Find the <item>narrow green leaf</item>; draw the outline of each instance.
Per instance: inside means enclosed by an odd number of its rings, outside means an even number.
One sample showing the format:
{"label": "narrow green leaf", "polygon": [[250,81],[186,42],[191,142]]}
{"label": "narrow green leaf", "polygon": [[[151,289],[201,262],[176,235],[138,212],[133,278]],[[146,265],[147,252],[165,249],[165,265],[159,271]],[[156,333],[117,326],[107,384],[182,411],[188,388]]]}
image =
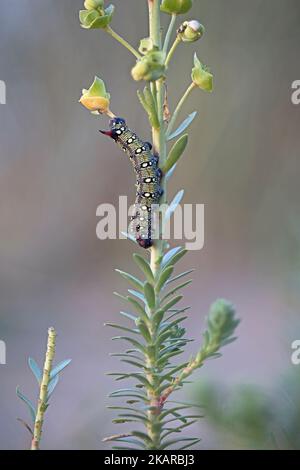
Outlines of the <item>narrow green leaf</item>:
{"label": "narrow green leaf", "polygon": [[166,265],[172,257],[183,249],[182,245],[177,247],[173,248],[166,253],[163,257],[162,263],[162,267],[165,267]]}
{"label": "narrow green leaf", "polygon": [[148,116],[151,126],[158,130],[159,126],[159,121],[155,104],[154,100],[150,91],[146,87],[142,93],[139,89],[137,93],[140,102],[144,109],[148,115]]}
{"label": "narrow green leaf", "polygon": [[127,359],[122,359],[121,362],[126,363],[133,366],[141,369],[145,369],[145,365],[141,363],[131,360]]}
{"label": "narrow green leaf", "polygon": [[133,355],[134,354],[124,353],[109,353],[110,357],[115,357],[124,358],[128,359],[128,358],[132,359],[141,360],[141,357]]}
{"label": "narrow green leaf", "polygon": [[[131,388],[122,388],[124,389],[119,389],[112,392],[111,392],[109,396],[115,396],[122,393],[128,394],[133,393],[137,393],[137,391],[135,389]],[[144,398],[146,398],[146,395],[142,394],[140,394],[137,396]]]}
{"label": "narrow green leaf", "polygon": [[166,312],[166,311],[170,310],[173,306],[183,299],[183,296],[181,295],[178,296],[170,300],[167,304],[163,305],[162,309]]}
{"label": "narrow green leaf", "polygon": [[179,448],[178,450],[184,450],[188,449],[192,446],[196,445],[197,443],[201,442],[201,439],[195,438],[194,442],[192,443],[190,443]]}
{"label": "narrow green leaf", "polygon": [[157,130],[160,126],[159,119],[158,117],[156,103],[152,94],[148,87],[145,87],[144,92],[144,96],[146,104],[148,108],[148,113],[150,122],[152,126]]}
{"label": "narrow green leaf", "polygon": [[142,432],[138,431],[134,431],[133,430],[132,435],[144,441],[146,444],[150,445],[154,444],[153,443],[149,436],[146,434]]}
{"label": "narrow green leaf", "polygon": [[47,400],[49,400],[57,385],[59,381],[59,374],[56,374],[49,383],[48,388]]}
{"label": "narrow green leaf", "polygon": [[111,410],[120,411],[128,411],[132,412],[139,413],[143,416],[146,417],[146,414],[142,411],[132,407],[116,406],[112,406],[110,405],[106,407]]}
{"label": "narrow green leaf", "polygon": [[152,108],[155,113],[156,111],[156,104],[152,94],[149,88],[146,86],[144,89],[144,97],[147,104],[150,109]]}
{"label": "narrow green leaf", "polygon": [[157,328],[158,327],[162,321],[165,313],[165,311],[160,309],[161,310],[159,310],[154,314],[153,318],[154,324],[155,324]]}
{"label": "narrow green leaf", "polygon": [[145,98],[144,93],[140,90],[138,90],[137,93],[138,98],[142,106],[146,112],[148,114],[149,114],[149,110],[148,105]]}
{"label": "narrow green leaf", "polygon": [[146,387],[147,390],[153,390],[153,386],[150,383],[143,375],[136,373],[131,373],[127,375],[129,376],[127,377],[131,378],[135,378],[137,380]]}
{"label": "narrow green leaf", "polygon": [[116,419],[112,419],[112,423],[115,424],[122,424],[131,423],[135,423],[138,421],[134,419],[124,418],[114,418]]}
{"label": "narrow green leaf", "polygon": [[165,178],[168,182],[169,181],[175,172],[176,168],[177,168],[177,164],[176,164],[165,174]]}
{"label": "narrow green leaf", "polygon": [[177,163],[184,152],[186,148],[188,141],[188,134],[184,134],[183,136],[179,138],[170,151],[166,163],[163,165],[162,170],[164,174],[166,173]]}
{"label": "narrow green leaf", "polygon": [[153,285],[148,282],[147,281],[144,285],[144,293],[148,306],[150,310],[154,310],[156,305],[156,297]]}
{"label": "narrow green leaf", "polygon": [[145,275],[149,283],[150,282],[152,285],[154,282],[154,277],[150,266],[148,262],[141,256],[137,254],[134,254],[133,257],[134,260],[137,265]]}
{"label": "narrow green leaf", "polygon": [[181,364],[178,366],[172,368],[164,375],[160,377],[160,381],[163,382],[164,380],[168,380],[173,377],[172,376],[186,367],[189,363],[190,362],[186,362],[182,364]]}
{"label": "narrow green leaf", "polygon": [[126,312],[121,311],[120,314],[125,317],[135,322],[136,322],[137,318],[137,317]]}
{"label": "narrow green leaf", "polygon": [[19,398],[26,404],[29,410],[32,420],[33,423],[35,423],[36,416],[36,412],[34,406],[30,400],[24,395],[21,392],[18,386],[16,389],[16,393]]}
{"label": "narrow green leaf", "polygon": [[139,393],[133,393],[129,392],[123,393],[119,392],[121,393],[111,394],[108,396],[111,398],[126,398],[124,399],[130,398],[134,398],[146,403],[149,401],[146,396],[138,394]]}
{"label": "narrow green leaf", "polygon": [[148,344],[151,340],[151,335],[149,330],[145,322],[144,322],[141,318],[137,320],[136,324],[140,332],[144,338],[147,342]]}
{"label": "narrow green leaf", "polygon": [[[146,300],[144,295],[140,292],[130,289],[128,289],[128,292],[132,295],[140,300],[144,303],[146,304]],[[144,289],[144,284],[143,287]]]}
{"label": "narrow green leaf", "polygon": [[191,280],[189,280],[177,286],[166,294],[163,298],[162,301],[163,302],[167,299],[173,295],[179,290],[184,288],[191,284],[193,281]]}
{"label": "narrow green leaf", "polygon": [[[172,329],[179,324],[187,319],[188,317],[184,316],[186,317],[182,317],[170,323],[166,322],[166,324],[162,324],[163,328],[161,328],[160,334],[159,336],[165,332]],[[181,340],[184,338],[177,338],[177,340]]]}
{"label": "narrow green leaf", "polygon": [[166,353],[172,353],[182,349],[183,346],[189,342],[193,341],[192,340],[188,341],[189,340],[184,340],[181,338],[172,340],[170,340],[170,344],[167,346],[166,346],[160,350],[160,358],[163,358]]}
{"label": "narrow green leaf", "polygon": [[174,270],[174,266],[170,265],[172,266],[167,266],[162,272],[160,275],[156,285],[156,289],[159,293],[162,290],[168,280],[171,276]]}
{"label": "narrow green leaf", "polygon": [[184,405],[180,406],[176,406],[167,410],[163,411],[160,415],[160,421],[161,421],[166,417],[171,414],[175,414],[175,412],[181,411],[186,409],[190,409],[192,407],[189,405]]}
{"label": "narrow green leaf", "polygon": [[71,363],[71,359],[69,359],[61,362],[56,366],[53,368],[50,374],[50,379],[53,379],[56,375],[60,373]]}
{"label": "narrow green leaf", "polygon": [[[196,438],[179,438],[177,439],[171,439],[162,444],[161,448],[162,450],[166,449],[172,445],[178,444],[180,442],[189,442],[189,445],[187,446],[194,445],[200,441],[200,439]],[[182,448],[181,449],[182,451]]]}
{"label": "narrow green leaf", "polygon": [[179,280],[184,277],[194,272],[195,270],[196,269],[192,269],[187,271],[186,271],[168,280],[168,284],[169,284],[178,280]]}
{"label": "narrow green leaf", "polygon": [[134,413],[121,413],[119,414],[120,418],[132,418],[145,424],[148,424],[149,422],[148,418],[147,418],[144,416],[139,415]]}
{"label": "narrow green leaf", "polygon": [[158,367],[163,367],[169,363],[169,359],[177,356],[183,354],[183,350],[181,350],[179,349],[174,351],[174,348],[173,348],[172,352],[167,353],[166,351],[162,357],[161,356],[157,363]]}
{"label": "narrow green leaf", "polygon": [[114,295],[119,298],[127,302],[128,300],[129,299],[125,296],[117,292],[113,292]]}
{"label": "narrow green leaf", "polygon": [[167,266],[173,265],[173,266],[179,262],[188,252],[188,250],[184,249],[182,249],[182,250],[172,256],[172,258],[168,261]]}
{"label": "narrow green leaf", "polygon": [[115,271],[120,274],[123,278],[130,282],[135,288],[141,291],[143,290],[143,283],[138,279],[132,275],[126,272],[116,269]]}
{"label": "narrow green leaf", "polygon": [[164,440],[167,436],[172,434],[175,433],[181,433],[182,430],[198,422],[198,421],[199,420],[195,419],[176,427],[172,429],[166,430],[166,432],[162,434],[162,440]]}
{"label": "narrow green leaf", "polygon": [[123,340],[128,342],[134,346],[139,350],[144,353],[145,353],[145,347],[140,343],[136,340],[133,339],[133,338],[121,336],[116,336],[118,337],[113,337],[112,340]]}
{"label": "narrow green leaf", "polygon": [[195,112],[191,113],[172,134],[168,135],[167,139],[169,141],[177,137],[188,128],[193,121],[197,115],[197,114],[196,110]]}
{"label": "narrow green leaf", "polygon": [[135,329],[128,328],[114,323],[105,323],[104,326],[105,326],[117,329],[134,334],[139,334],[139,332]]}
{"label": "narrow green leaf", "polygon": [[[108,373],[104,374],[107,376],[114,377],[119,377],[120,379],[121,380],[125,378],[127,378],[127,374],[114,372],[115,373]],[[118,380],[117,378],[116,380]]]}
{"label": "narrow green leaf", "polygon": [[132,356],[130,357],[134,357],[131,355],[134,353],[142,354],[141,353],[139,350],[135,349],[129,349],[124,352],[127,354]]}
{"label": "narrow green leaf", "polygon": [[30,426],[25,421],[20,418],[17,418],[17,421],[21,423],[30,434],[32,438],[33,436],[33,432]]}
{"label": "narrow green leaf", "polygon": [[131,450],[129,451],[136,450],[132,448],[132,445],[131,447],[125,446],[114,446],[113,445],[112,450],[117,450],[121,451],[126,450]]}
{"label": "narrow green leaf", "polygon": [[42,379],[42,372],[41,370],[34,359],[29,357],[28,362],[29,366],[35,377],[38,383],[39,385]]}
{"label": "narrow green leaf", "polygon": [[[136,439],[134,439],[127,437],[129,438],[119,438],[111,439],[111,442],[127,443],[135,445],[141,448],[141,449],[145,449],[145,445]],[[131,421],[132,423],[132,420]]]}
{"label": "narrow green leaf", "polygon": [[[175,317],[176,316],[182,313],[184,313],[192,308],[190,307],[185,307],[187,308],[179,309],[175,309],[174,313],[172,313],[168,318],[167,316],[166,321],[168,321]],[[171,312],[172,312],[172,309],[168,310]]]}
{"label": "narrow green leaf", "polygon": [[180,190],[176,195],[170,204],[165,213],[164,220],[165,223],[170,219],[173,213],[174,213],[181,202],[184,196],[184,190]]}
{"label": "narrow green leaf", "polygon": [[133,306],[135,310],[142,319],[146,322],[148,321],[148,317],[147,314],[142,306],[138,301],[133,298],[129,296],[126,297],[116,292],[114,292],[114,296],[115,295],[119,298],[129,303]]}
{"label": "narrow green leaf", "polygon": [[132,298],[133,297],[128,296],[127,299],[128,302],[132,305],[143,320],[146,324],[148,320],[149,320],[147,314],[144,309],[139,302]]}
{"label": "narrow green leaf", "polygon": [[181,423],[184,419],[185,424],[187,423],[189,419],[196,419],[198,420],[204,417],[203,415],[185,415],[185,416],[178,414],[179,415],[175,417],[167,420],[163,422],[163,424],[164,426],[173,422],[177,421],[181,421]]}

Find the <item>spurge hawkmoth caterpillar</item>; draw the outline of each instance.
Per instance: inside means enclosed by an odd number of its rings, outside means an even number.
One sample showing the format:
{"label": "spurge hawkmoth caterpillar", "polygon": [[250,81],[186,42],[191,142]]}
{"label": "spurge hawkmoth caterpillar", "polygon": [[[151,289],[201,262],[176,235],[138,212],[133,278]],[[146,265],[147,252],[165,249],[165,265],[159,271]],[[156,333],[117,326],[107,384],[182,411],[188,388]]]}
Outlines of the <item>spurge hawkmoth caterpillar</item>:
{"label": "spurge hawkmoth caterpillar", "polygon": [[128,128],[124,119],[120,118],[115,118],[109,121],[110,131],[100,131],[104,134],[112,138],[125,152],[129,157],[133,165],[136,177],[136,186],[137,190],[135,203],[134,214],[132,218],[135,222],[135,236],[136,240],[140,246],[146,249],[152,247],[152,205],[158,204],[163,192],[161,185],[162,172],[158,165],[159,157],[152,153],[152,146],[149,142],[144,142],[133,132]]}

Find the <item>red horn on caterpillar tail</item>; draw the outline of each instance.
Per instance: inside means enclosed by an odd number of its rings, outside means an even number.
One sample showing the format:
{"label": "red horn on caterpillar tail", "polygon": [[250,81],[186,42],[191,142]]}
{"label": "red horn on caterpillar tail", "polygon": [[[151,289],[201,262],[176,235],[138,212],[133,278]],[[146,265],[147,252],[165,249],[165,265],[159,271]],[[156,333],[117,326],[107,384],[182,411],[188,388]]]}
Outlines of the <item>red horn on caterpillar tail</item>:
{"label": "red horn on caterpillar tail", "polygon": [[113,134],[112,130],[104,131],[105,130],[101,130],[98,132],[102,133],[102,134],[107,136],[113,138]]}

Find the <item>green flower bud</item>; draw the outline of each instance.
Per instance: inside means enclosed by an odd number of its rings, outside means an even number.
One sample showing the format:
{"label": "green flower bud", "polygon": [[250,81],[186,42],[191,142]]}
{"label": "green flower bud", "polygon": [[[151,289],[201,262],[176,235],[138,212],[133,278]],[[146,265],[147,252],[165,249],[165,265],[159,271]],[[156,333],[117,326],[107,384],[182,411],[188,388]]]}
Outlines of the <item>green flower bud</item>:
{"label": "green flower bud", "polygon": [[235,311],[234,307],[230,303],[222,299],[220,299],[213,303],[210,309],[209,319],[210,325],[213,330],[226,330],[228,326],[230,326],[235,315]]}
{"label": "green flower bud", "polygon": [[145,38],[140,41],[139,52],[144,55],[148,53],[153,50],[154,46],[153,44],[153,40],[152,39],[148,37],[149,38]]}
{"label": "green flower bud", "polygon": [[84,5],[85,9],[88,10],[93,10],[102,9],[104,5],[104,0],[85,0]]}
{"label": "green flower bud", "polygon": [[107,113],[109,111],[110,101],[110,94],[106,90],[105,83],[99,78],[95,76],[94,82],[88,90],[84,89],[82,92],[82,95],[79,101],[84,107],[93,112]]}
{"label": "green flower bud", "polygon": [[221,299],[215,302],[211,307],[208,317],[208,328],[210,343],[214,344],[218,344],[221,346],[227,344],[232,341],[232,336],[236,328],[240,321],[236,318],[235,314],[235,310],[233,306],[225,300]]}
{"label": "green flower bud", "polygon": [[180,27],[178,31],[178,35],[184,43],[185,42],[194,42],[200,39],[203,35],[205,31],[204,27],[200,22],[196,20],[191,20],[193,21],[185,21]]}
{"label": "green flower bud", "polygon": [[159,51],[152,51],[140,59],[136,64],[132,70],[132,76],[134,80],[138,81],[142,80],[149,81],[155,81],[159,79],[164,76],[166,68],[165,67],[165,54]]}
{"label": "green flower bud", "polygon": [[[97,10],[93,9],[81,10],[79,14],[80,21],[83,28],[88,29],[104,29],[111,23],[115,7],[111,5],[104,10],[99,6]],[[87,0],[88,4],[93,3],[98,3],[98,0]]]}
{"label": "green flower bud", "polygon": [[163,0],[161,6],[161,11],[166,13],[169,14],[176,14],[176,15],[180,14],[184,14],[188,12],[191,8],[193,4],[193,0]]}
{"label": "green flower bud", "polygon": [[213,76],[210,72],[209,69],[200,62],[196,54],[195,53],[194,60],[194,67],[192,70],[192,80],[194,84],[202,90],[211,92],[213,89]]}

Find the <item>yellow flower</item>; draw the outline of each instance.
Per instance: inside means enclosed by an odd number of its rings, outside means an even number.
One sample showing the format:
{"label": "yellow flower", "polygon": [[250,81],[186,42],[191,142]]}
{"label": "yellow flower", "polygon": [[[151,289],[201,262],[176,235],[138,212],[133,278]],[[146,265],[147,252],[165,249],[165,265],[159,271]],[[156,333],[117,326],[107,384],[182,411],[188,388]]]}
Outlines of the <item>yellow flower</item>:
{"label": "yellow flower", "polygon": [[107,113],[109,111],[110,101],[110,94],[106,90],[104,82],[100,78],[96,77],[92,85],[88,90],[84,89],[81,97],[79,101],[84,107],[93,112]]}
{"label": "yellow flower", "polygon": [[98,111],[102,113],[106,113],[108,111],[109,107],[109,100],[105,98],[101,97],[90,97],[83,95],[80,100],[80,103],[89,110],[92,111]]}

